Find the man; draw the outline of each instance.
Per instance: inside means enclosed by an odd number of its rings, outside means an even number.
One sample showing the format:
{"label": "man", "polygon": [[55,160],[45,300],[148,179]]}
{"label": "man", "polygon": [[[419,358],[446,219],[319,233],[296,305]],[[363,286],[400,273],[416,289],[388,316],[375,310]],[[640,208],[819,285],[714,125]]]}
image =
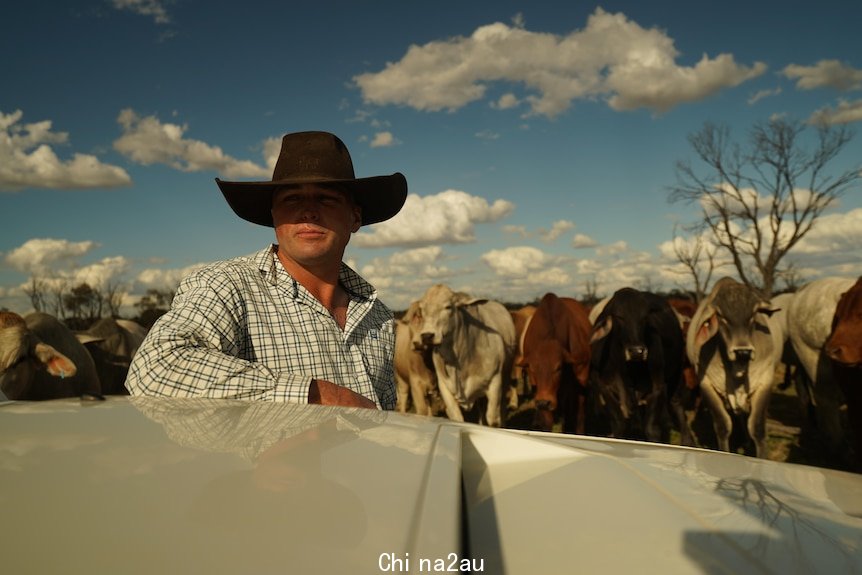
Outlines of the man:
{"label": "man", "polygon": [[351,235],[363,226],[390,219],[403,207],[408,188],[403,174],[356,179],[348,150],[340,139],[327,132],[304,132],[285,135],[271,182],[216,182],[234,212],[247,221],[275,228],[277,243],[253,255],[210,264],[182,280],[170,310],[155,323],[131,364],[126,386],[132,395],[220,397],[393,409],[396,397],[393,366],[394,334],[392,312],[379,301],[374,288],[341,261]]}

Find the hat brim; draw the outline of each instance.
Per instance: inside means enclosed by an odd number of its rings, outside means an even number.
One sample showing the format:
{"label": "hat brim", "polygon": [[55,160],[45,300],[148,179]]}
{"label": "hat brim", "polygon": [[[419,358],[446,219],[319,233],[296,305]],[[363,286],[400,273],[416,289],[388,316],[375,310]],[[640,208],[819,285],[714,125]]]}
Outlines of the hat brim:
{"label": "hat brim", "polygon": [[240,218],[263,226],[274,227],[271,211],[272,194],[275,190],[286,186],[302,184],[336,184],[344,186],[352,192],[354,200],[361,208],[362,216],[362,225],[368,225],[384,221],[394,216],[402,207],[407,197],[407,182],[403,174],[395,173],[388,176],[379,176],[347,180],[325,179],[295,179],[259,182],[237,182],[223,181],[216,177],[216,182],[230,207]]}

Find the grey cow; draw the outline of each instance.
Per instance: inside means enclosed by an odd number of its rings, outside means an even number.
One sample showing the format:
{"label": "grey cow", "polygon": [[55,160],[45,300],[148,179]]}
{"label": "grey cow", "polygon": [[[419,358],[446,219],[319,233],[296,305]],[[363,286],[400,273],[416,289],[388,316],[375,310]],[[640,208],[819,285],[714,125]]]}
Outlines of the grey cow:
{"label": "grey cow", "polygon": [[750,288],[726,276],[718,281],[707,298],[700,304],[693,317],[687,336],[686,351],[697,375],[702,395],[711,413],[719,449],[731,451],[731,435],[735,424],[748,431],[744,443],[753,440],[757,457],[767,458],[766,437],[766,414],[772,391],[776,366],[782,356],[783,330],[771,316],[777,310],[762,299]]}
{"label": "grey cow", "polygon": [[146,336],[147,330],[142,326],[133,321],[113,318],[102,318],[95,323],[87,330],[76,334],[79,341],[84,344],[93,358],[102,386],[103,394],[129,394],[124,385],[132,358],[137,351]]}

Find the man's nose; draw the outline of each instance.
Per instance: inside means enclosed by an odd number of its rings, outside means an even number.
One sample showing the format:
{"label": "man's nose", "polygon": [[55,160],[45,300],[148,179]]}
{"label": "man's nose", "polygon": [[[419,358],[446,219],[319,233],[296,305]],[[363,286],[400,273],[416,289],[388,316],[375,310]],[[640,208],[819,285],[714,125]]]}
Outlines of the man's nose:
{"label": "man's nose", "polygon": [[313,200],[307,200],[302,202],[298,207],[298,216],[301,221],[317,221],[319,218],[319,206],[317,202]]}

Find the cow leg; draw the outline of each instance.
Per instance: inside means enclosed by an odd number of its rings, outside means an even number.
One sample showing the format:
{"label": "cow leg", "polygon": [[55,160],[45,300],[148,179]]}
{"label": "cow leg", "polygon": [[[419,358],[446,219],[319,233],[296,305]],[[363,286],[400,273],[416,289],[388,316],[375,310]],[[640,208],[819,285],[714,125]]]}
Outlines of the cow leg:
{"label": "cow leg", "polygon": [[502,390],[503,384],[501,375],[497,374],[492,379],[488,387],[487,394],[488,403],[486,413],[486,419],[489,426],[494,427],[501,427],[502,423]]}
{"label": "cow leg", "polygon": [[406,413],[408,408],[408,402],[410,395],[410,384],[406,379],[397,373],[396,374],[396,389],[397,395],[396,406],[396,410],[402,413]]}
{"label": "cow leg", "polygon": [[685,411],[685,407],[688,398],[694,394],[694,390],[689,389],[686,385],[682,384],[678,386],[670,400],[670,410],[676,423],[680,432],[680,442],[682,446],[694,447],[697,445],[691,425]]}
{"label": "cow leg", "polygon": [[730,452],[730,437],[732,429],[732,420],[725,408],[722,400],[718,394],[708,382],[704,381],[701,386],[701,391],[712,416],[714,429],[719,449],[723,451]]}
{"label": "cow leg", "polygon": [[756,455],[759,458],[768,459],[767,436],[766,430],[767,410],[772,391],[771,382],[764,385],[751,396],[751,411],[748,418],[747,425],[748,433],[755,443]]}
{"label": "cow leg", "polygon": [[428,383],[425,378],[420,379],[413,376],[410,380],[410,393],[414,408],[415,413],[422,415],[430,415],[431,411],[426,398],[426,390],[428,387]]}

